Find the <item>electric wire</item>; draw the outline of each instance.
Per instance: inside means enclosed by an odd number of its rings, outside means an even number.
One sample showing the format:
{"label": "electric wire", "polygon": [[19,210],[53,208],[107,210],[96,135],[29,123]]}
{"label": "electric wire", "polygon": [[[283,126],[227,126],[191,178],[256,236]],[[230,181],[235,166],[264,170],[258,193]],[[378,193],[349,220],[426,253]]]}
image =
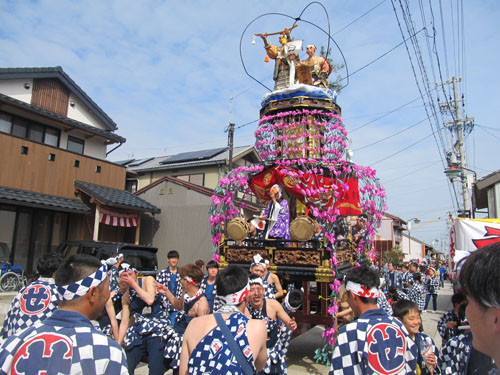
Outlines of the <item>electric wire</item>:
{"label": "electric wire", "polygon": [[404,151],[405,151],[414,146],[424,141],[434,135],[435,134],[431,133],[430,134],[411,144],[377,161],[369,164],[372,166],[379,163],[389,159],[399,154]]}
{"label": "electric wire", "polygon": [[338,34],[353,24],[361,19],[377,8],[387,0],[382,0],[382,1],[373,7],[351,22],[334,33],[333,34],[333,35],[337,35]]}
{"label": "electric wire", "polygon": [[341,82],[346,79],[348,79],[353,75],[359,72],[384,57],[388,54],[396,49],[400,46],[404,44],[407,40],[409,40],[414,37],[422,31],[425,30],[425,25],[423,28],[416,32],[400,43],[375,59],[358,69],[353,72],[340,80],[338,81]]}
{"label": "electric wire", "polygon": [[[405,45],[417,87],[422,100],[425,105],[425,110],[428,117],[430,117],[429,110],[431,111],[436,122],[437,126],[439,130],[439,126],[432,100],[429,100],[429,104],[425,101],[423,92],[418,79],[409,48],[406,42]],[[434,134],[435,133],[431,119],[429,122],[433,130],[432,134],[435,140],[443,167],[446,168],[446,166],[441,148],[442,146],[444,150],[444,141],[440,136],[440,142],[438,140]],[[397,0],[391,0],[391,2],[398,26],[403,39],[405,39],[401,23],[394,2]],[[455,204],[453,197],[458,203],[455,186],[450,182],[448,185],[453,205]],[[422,77],[424,77],[424,72],[423,68],[420,64],[420,60],[418,58],[418,51],[417,44],[412,38],[412,44],[414,48]],[[410,34],[410,28],[408,19],[407,19],[403,5],[400,0],[399,2],[407,28]],[[432,99],[432,96],[430,96],[430,90],[426,90],[426,95]],[[424,81],[424,90],[426,89]],[[438,145],[441,141],[441,147]]]}
{"label": "electric wire", "polygon": [[384,182],[385,185],[392,182],[401,180],[403,178],[414,174],[420,171],[428,168],[432,165],[436,164],[437,162],[435,161],[430,163],[429,163],[422,167],[412,171],[408,173],[393,179],[385,181]]}
{"label": "electric wire", "polygon": [[372,146],[382,142],[393,137],[398,135],[413,128],[429,119],[427,118],[424,119],[419,121],[397,132],[390,135],[379,140],[361,147],[353,150],[354,151],[358,151]]}
{"label": "electric wire", "polygon": [[400,106],[395,109],[388,112],[387,112],[381,116],[362,125],[349,131],[349,135],[356,131],[361,129],[381,119],[401,109],[421,99],[421,97],[420,96]]}

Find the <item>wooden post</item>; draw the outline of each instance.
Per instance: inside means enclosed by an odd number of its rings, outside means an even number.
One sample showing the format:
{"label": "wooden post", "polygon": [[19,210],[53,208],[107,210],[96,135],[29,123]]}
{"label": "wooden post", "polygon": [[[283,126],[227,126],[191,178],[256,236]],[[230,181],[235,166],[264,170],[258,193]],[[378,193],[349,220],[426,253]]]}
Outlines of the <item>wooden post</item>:
{"label": "wooden post", "polygon": [[136,231],[135,236],[135,244],[138,245],[139,243],[140,235],[141,217],[142,216],[140,212],[139,211],[138,215]]}
{"label": "wooden post", "polygon": [[99,230],[100,218],[100,204],[96,203],[95,216],[94,222],[93,239],[94,241],[98,241]]}

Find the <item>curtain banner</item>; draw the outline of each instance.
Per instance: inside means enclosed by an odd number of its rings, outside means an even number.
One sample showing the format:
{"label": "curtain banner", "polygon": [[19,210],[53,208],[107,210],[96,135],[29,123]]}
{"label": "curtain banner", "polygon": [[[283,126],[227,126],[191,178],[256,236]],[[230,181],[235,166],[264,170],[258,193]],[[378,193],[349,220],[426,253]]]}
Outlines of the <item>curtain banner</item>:
{"label": "curtain banner", "polygon": [[472,252],[478,249],[493,243],[500,242],[500,219],[473,219],[457,218],[453,224],[454,240],[454,247],[456,251],[463,251]]}
{"label": "curtain banner", "polygon": [[[306,198],[303,192],[309,190],[315,193],[308,197],[309,201],[316,201],[315,206],[332,206],[339,209],[341,215],[358,215],[362,214],[360,203],[358,180],[350,177],[344,178],[334,179],[305,172],[302,176],[295,178],[290,177],[285,168],[281,167],[274,167],[264,171],[253,177],[250,184],[250,188],[254,193],[262,202],[266,203],[270,200],[269,193],[270,189],[275,183],[279,183],[290,194],[296,197],[300,202],[305,203]],[[348,189],[343,192],[341,188],[342,184],[347,185]],[[335,199],[333,192],[338,190],[340,195]],[[319,194],[317,190],[323,190]],[[296,172],[296,170],[290,170]]]}
{"label": "curtain banner", "polygon": [[105,207],[101,207],[100,214],[100,223],[112,226],[119,227],[138,227],[138,213],[127,213],[115,211]]}

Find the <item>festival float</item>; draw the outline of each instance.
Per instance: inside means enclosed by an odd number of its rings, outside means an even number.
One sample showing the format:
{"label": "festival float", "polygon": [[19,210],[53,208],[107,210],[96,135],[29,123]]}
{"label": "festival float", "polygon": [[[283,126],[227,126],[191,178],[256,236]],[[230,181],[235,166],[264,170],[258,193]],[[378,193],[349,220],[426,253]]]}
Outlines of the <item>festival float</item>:
{"label": "festival float", "polygon": [[[375,257],[372,244],[376,230],[380,225],[385,205],[385,193],[377,178],[374,170],[353,163],[348,156],[348,135],[342,120],[340,107],[336,101],[336,92],[330,89],[328,78],[333,69],[327,58],[316,55],[316,47],[312,45],[304,46],[308,57],[300,61],[300,53],[303,49],[303,41],[293,38],[292,33],[298,33],[300,21],[295,18],[294,24],[277,32],[253,34],[253,44],[258,37],[263,41],[266,61],[274,60],[274,89],[263,96],[260,106],[260,119],[255,134],[255,145],[262,163],[235,168],[220,179],[212,199],[210,219],[214,257],[223,269],[229,264],[237,264],[248,268],[257,254],[269,259],[271,271],[278,275],[285,290],[289,284],[304,290],[303,308],[293,314],[302,332],[317,324],[328,326],[324,332],[325,346],[317,351],[317,360],[326,362],[335,336],[334,318],[337,311],[336,297],[339,290],[341,274],[348,269]],[[245,202],[252,195],[256,196],[266,210],[262,213],[248,212]],[[275,45],[271,39],[274,35],[278,40]]]}

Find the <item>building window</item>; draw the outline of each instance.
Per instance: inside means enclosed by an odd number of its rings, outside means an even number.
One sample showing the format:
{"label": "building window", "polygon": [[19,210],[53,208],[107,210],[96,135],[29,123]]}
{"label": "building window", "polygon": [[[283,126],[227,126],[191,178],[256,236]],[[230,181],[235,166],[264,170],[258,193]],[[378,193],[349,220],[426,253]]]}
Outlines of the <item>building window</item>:
{"label": "building window", "polygon": [[59,148],[60,131],[59,129],[50,127],[34,121],[30,121],[22,118],[11,116],[5,113],[0,113],[0,131],[3,132],[12,134],[14,136],[27,139],[34,142],[42,143]]}
{"label": "building window", "polygon": [[102,166],[98,165],[96,167],[96,173],[101,173],[101,167]]}
{"label": "building window", "polygon": [[28,121],[23,119],[17,118],[15,118],[13,122],[12,129],[12,135],[23,138],[26,138],[27,136],[28,125]]}
{"label": "building window", "polygon": [[75,168],[79,168],[80,164],[80,161],[76,159],[74,161],[74,166]]}
{"label": "building window", "polygon": [[53,153],[49,153],[49,155],[48,160],[51,161],[55,161],[56,155]]}
{"label": "building window", "polygon": [[31,123],[29,127],[28,135],[28,139],[35,142],[41,143],[43,142],[44,132],[44,127],[40,125],[35,123]]}
{"label": "building window", "polygon": [[44,141],[45,144],[56,147],[59,147],[60,131],[57,129],[47,127],[45,130]]}
{"label": "building window", "polygon": [[12,124],[12,117],[6,114],[0,113],[0,132],[9,133],[11,132]]}
{"label": "building window", "polygon": [[137,190],[137,180],[127,180],[126,183],[126,187],[125,189],[131,193],[135,193]]}
{"label": "building window", "polygon": [[75,137],[69,136],[68,139],[67,146],[67,150],[70,151],[80,154],[83,154],[84,150],[84,140]]}
{"label": "building window", "polygon": [[26,146],[21,146],[21,154],[26,155],[28,154],[28,147]]}

